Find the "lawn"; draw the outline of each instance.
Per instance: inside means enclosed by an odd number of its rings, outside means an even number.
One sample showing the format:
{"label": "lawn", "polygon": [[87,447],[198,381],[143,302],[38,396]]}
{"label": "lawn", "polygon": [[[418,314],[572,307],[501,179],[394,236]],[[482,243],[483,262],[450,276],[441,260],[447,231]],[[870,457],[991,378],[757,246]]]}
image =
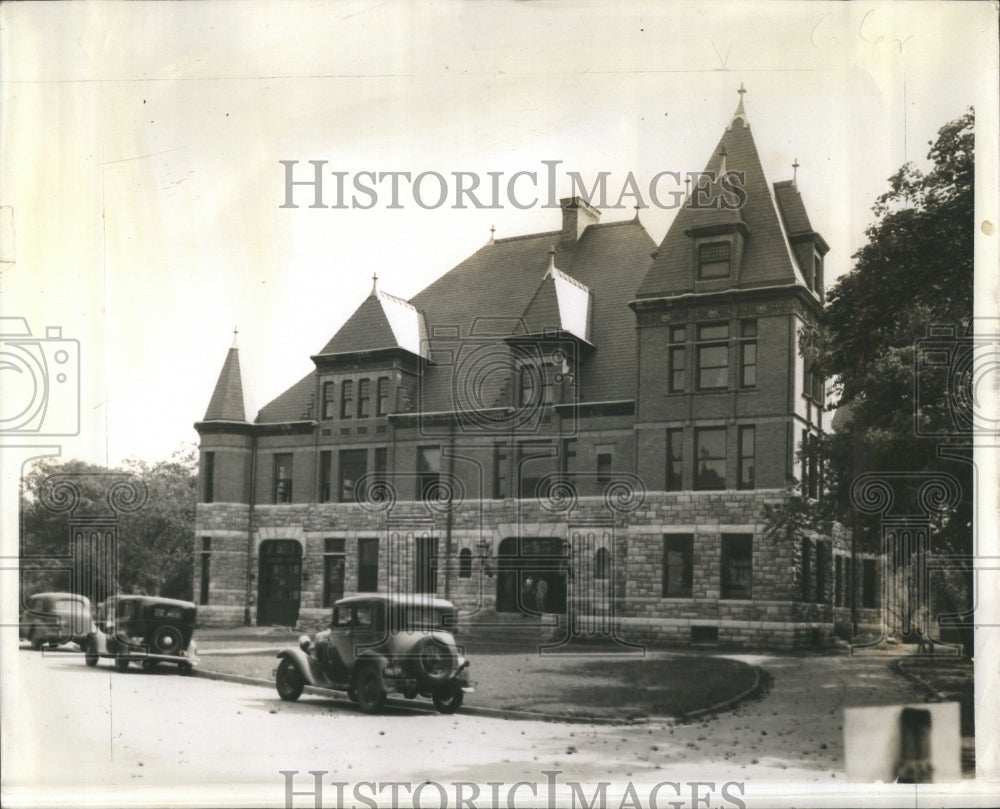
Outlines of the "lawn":
{"label": "lawn", "polygon": [[[714,706],[744,692],[755,683],[755,669],[745,663],[716,656],[681,653],[640,658],[610,657],[608,652],[593,651],[593,657],[583,658],[560,654],[541,656],[535,652],[470,652],[470,677],[476,684],[476,692],[466,696],[466,705],[580,717],[594,717],[627,720],[647,717],[678,716]],[[239,655],[203,655],[200,669],[270,680],[277,662],[274,652]]]}

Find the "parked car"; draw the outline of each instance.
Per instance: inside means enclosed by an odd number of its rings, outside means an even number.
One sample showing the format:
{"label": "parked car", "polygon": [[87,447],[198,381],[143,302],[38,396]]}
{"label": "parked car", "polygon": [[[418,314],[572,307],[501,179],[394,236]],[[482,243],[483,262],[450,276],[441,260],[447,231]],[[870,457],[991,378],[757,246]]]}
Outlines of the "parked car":
{"label": "parked car", "polygon": [[467,675],[469,663],[461,654],[454,639],[456,611],[450,601],[421,595],[372,595],[347,596],[333,606],[330,628],[319,632],[314,639],[304,634],[299,640],[299,647],[282,650],[278,655],[281,661],[274,673],[277,691],[283,700],[296,701],[306,685],[342,690],[365,712],[376,713],[383,709],[388,693],[401,693],[405,698],[430,697],[440,713],[454,713],[462,705],[464,694],[475,690]]}
{"label": "parked car", "polygon": [[84,647],[86,665],[95,667],[103,656],[114,658],[116,670],[125,672],[132,662],[138,662],[144,670],[151,670],[161,663],[175,664],[181,674],[188,674],[198,661],[196,655],[196,644],[193,638],[197,608],[194,603],[172,599],[147,596],[130,596],[120,595],[108,599],[99,608],[95,629]]}
{"label": "parked car", "polygon": [[63,643],[74,642],[83,647],[94,628],[92,605],[88,598],[77,594],[62,592],[37,593],[29,598],[21,610],[19,634],[20,638],[29,641],[33,649],[38,650],[45,644],[54,647]]}

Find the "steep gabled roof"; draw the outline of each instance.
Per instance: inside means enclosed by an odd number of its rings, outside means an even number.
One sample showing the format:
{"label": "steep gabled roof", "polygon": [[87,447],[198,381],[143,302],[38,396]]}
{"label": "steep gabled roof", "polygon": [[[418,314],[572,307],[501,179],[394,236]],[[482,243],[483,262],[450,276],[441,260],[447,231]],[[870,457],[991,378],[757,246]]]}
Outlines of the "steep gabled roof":
{"label": "steep gabled roof", "polygon": [[427,335],[423,317],[415,307],[401,299],[376,289],[374,283],[372,292],[323,348],[319,355],[339,355],[386,349],[399,348],[422,357]]}
{"label": "steep gabled roof", "polygon": [[[461,339],[494,337],[551,329],[558,331],[572,322],[575,330],[580,319],[560,314],[559,290],[587,288],[590,302],[590,330],[588,340],[597,348],[580,367],[580,395],[590,402],[634,398],[635,354],[635,318],[627,304],[645,272],[654,243],[638,220],[589,225],[575,244],[560,243],[560,230],[491,241],[413,298],[411,302],[423,312],[430,332],[432,349],[436,344],[435,331],[461,335]],[[452,365],[437,364],[427,368],[422,385],[420,407],[425,410],[449,410],[455,406]],[[552,248],[556,250],[554,262],[563,277],[546,278]],[[486,404],[493,403],[496,391],[491,389],[480,397]],[[544,291],[549,283],[552,296]]]}
{"label": "steep gabled roof", "polygon": [[233,421],[246,422],[246,416],[238,349],[235,345],[229,349],[206,412],[203,421]]}
{"label": "steep gabled roof", "polygon": [[[679,211],[658,250],[656,257],[636,293],[637,298],[667,296],[695,292],[695,268],[692,260],[691,233],[713,226],[742,225],[748,230],[735,288],[750,288],[776,284],[805,283],[793,251],[772,190],[765,176],[743,106],[742,97],[740,105],[707,163],[705,172],[743,172],[745,176],[743,186],[746,196],[745,204],[735,210],[720,208],[693,208],[687,203]],[[790,211],[795,206],[789,201]]]}

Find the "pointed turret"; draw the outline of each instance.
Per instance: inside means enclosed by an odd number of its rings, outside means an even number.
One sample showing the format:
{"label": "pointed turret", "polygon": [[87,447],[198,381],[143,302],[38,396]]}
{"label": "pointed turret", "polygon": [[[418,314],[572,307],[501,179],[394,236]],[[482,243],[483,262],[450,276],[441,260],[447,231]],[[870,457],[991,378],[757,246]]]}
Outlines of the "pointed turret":
{"label": "pointed turret", "polygon": [[793,247],[786,221],[764,172],[747,118],[743,95],[747,92],[741,85],[739,103],[717,146],[711,153],[703,175],[695,175],[693,188],[658,249],[655,260],[637,292],[637,298],[653,298],[726,289],[746,289],[775,285],[800,284],[814,291],[812,266],[805,273],[799,263],[803,259]]}
{"label": "pointed turret", "polygon": [[203,421],[215,421],[246,422],[246,415],[238,348],[236,344],[236,338],[234,329],[234,341],[228,352]]}

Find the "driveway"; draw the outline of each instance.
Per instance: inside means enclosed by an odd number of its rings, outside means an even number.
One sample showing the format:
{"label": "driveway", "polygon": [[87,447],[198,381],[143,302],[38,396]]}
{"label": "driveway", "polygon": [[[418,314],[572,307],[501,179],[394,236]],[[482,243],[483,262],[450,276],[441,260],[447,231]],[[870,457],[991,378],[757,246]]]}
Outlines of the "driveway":
{"label": "driveway", "polygon": [[[24,649],[4,660],[2,764],[6,804],[74,805],[99,798],[103,805],[177,801],[183,793],[199,795],[199,802],[285,806],[285,771],[293,771],[293,790],[312,790],[310,770],[324,772],[324,782],[493,782],[546,782],[544,771],[559,771],[558,781],[652,784],[663,781],[743,782],[748,806],[757,790],[835,790],[844,782],[842,730],[844,707],[919,701],[909,682],[890,672],[887,659],[862,660],[841,656],[739,655],[741,660],[764,667],[774,677],[770,692],[729,712],[675,727],[662,723],[602,726],[414,713],[398,710],[376,717],[361,715],[346,701],[306,696],[294,704],[282,703],[272,689],[181,677],[171,673],[116,673],[108,664],[89,670],[79,654],[37,654]],[[540,802],[522,789],[515,803],[528,806]],[[336,795],[330,786],[320,805],[336,806]],[[294,806],[315,806],[312,797],[294,797]],[[660,792],[659,805],[669,805],[668,792]]]}

